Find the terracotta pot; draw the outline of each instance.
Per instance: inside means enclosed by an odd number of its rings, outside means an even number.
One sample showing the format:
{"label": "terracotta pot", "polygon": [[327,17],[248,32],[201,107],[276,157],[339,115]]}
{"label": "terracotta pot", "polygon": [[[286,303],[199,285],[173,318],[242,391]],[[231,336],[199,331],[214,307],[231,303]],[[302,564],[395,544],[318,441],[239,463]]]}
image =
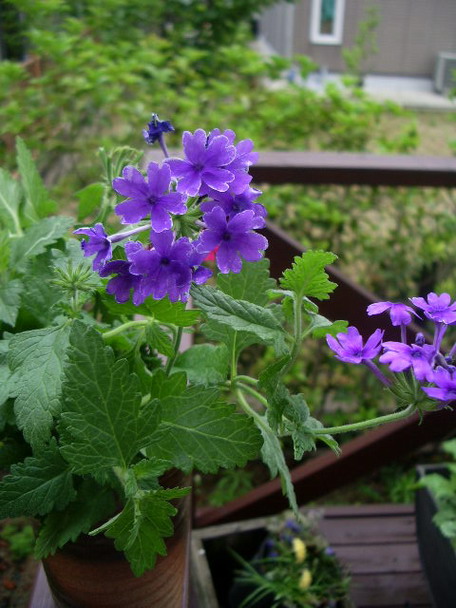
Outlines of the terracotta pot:
{"label": "terracotta pot", "polygon": [[[186,608],[188,601],[188,555],[190,543],[191,498],[189,496],[172,502],[179,510],[173,521],[175,532],[167,541],[167,556],[158,558],[155,567],[140,577],[135,577],[122,553],[116,550],[112,541],[101,535],[93,537],[81,535],[77,541],[66,545],[54,555],[44,559],[43,564],[55,603],[60,608]],[[176,471],[166,476],[165,487],[189,485],[180,472]]]}

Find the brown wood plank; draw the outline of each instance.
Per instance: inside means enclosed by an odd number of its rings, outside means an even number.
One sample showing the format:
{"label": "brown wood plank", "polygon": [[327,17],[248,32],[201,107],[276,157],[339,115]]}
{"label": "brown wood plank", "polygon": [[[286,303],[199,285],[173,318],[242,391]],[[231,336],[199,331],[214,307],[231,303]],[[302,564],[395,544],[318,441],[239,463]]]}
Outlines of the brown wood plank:
{"label": "brown wood plank", "polygon": [[375,544],[363,545],[359,544],[334,546],[335,553],[342,563],[346,564],[353,575],[361,574],[380,573],[395,573],[400,572],[404,573],[417,572],[421,572],[421,565],[416,542],[399,543],[397,542],[391,542],[388,544]]}
{"label": "brown wood plank", "polygon": [[324,518],[321,522],[320,527],[324,535],[328,536],[334,546],[354,544],[358,545],[388,545],[392,542],[406,543],[415,542],[416,535],[414,514],[405,516],[386,518],[381,516],[368,518],[364,517],[356,519],[352,518],[347,519],[345,518]]}
{"label": "brown wood plank", "polygon": [[352,587],[351,598],[357,608],[375,608],[379,607],[386,608],[431,608],[432,606],[427,584],[423,574],[419,572],[407,572],[403,573],[355,575],[352,579]]}

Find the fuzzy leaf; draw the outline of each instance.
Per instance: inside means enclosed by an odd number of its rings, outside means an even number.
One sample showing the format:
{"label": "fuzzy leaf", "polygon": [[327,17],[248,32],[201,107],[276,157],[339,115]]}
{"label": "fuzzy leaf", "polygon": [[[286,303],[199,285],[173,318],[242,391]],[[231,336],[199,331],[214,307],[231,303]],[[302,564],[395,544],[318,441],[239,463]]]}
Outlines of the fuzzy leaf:
{"label": "fuzzy leaf", "polygon": [[15,278],[4,285],[0,285],[0,321],[1,321],[11,326],[14,326],[20,307],[21,299],[21,295],[24,290],[23,282]]}
{"label": "fuzzy leaf", "polygon": [[328,274],[324,271],[325,266],[333,263],[337,258],[337,256],[329,252],[309,250],[303,253],[301,257],[296,256],[291,269],[286,269],[280,281],[281,287],[286,290],[290,290],[295,293],[299,300],[304,297],[312,297],[321,300],[329,299],[329,295],[338,285],[328,280]]}
{"label": "fuzzy leaf", "polygon": [[23,431],[25,439],[34,447],[40,446],[49,439],[55,416],[59,415],[61,407],[62,365],[68,342],[70,326],[66,325],[22,332],[14,335],[10,341],[10,350],[8,358],[9,366],[13,374],[10,383],[10,395],[16,398],[14,408],[18,427]]}
{"label": "fuzzy leaf", "polygon": [[56,442],[52,441],[49,445],[40,452],[39,456],[33,456],[26,458],[24,462],[11,467],[11,474],[4,477],[0,484],[0,518],[24,516],[35,516],[47,514],[54,509],[62,509],[75,497],[72,481],[72,476],[68,466],[59,453]]}
{"label": "fuzzy leaf", "polygon": [[75,194],[79,201],[78,216],[78,221],[81,221],[94,212],[101,204],[103,197],[104,189],[104,185],[99,182],[89,184],[89,185],[75,193]]}
{"label": "fuzzy leaf", "polygon": [[40,528],[35,547],[35,556],[38,560],[55,553],[57,549],[62,547],[68,542],[76,540],[80,534],[87,534],[95,524],[109,516],[114,511],[115,506],[111,490],[102,488],[91,479],[84,479],[78,489],[76,499],[69,503],[65,509],[49,513]]}
{"label": "fuzzy leaf", "polygon": [[48,246],[55,243],[67,233],[69,229],[73,224],[73,219],[66,217],[60,216],[58,217],[49,217],[41,220],[31,226],[22,237],[18,238],[13,241],[11,256],[11,262],[14,264],[22,264],[28,257],[36,256],[45,252]]}
{"label": "fuzzy leaf", "polygon": [[56,204],[50,200],[48,193],[39,174],[30,152],[22,139],[18,137],[16,140],[17,162],[21,177],[22,184],[25,196],[25,203],[23,212],[25,216],[30,223],[34,222],[39,219],[47,216],[56,211]]}
{"label": "fuzzy leaf", "polygon": [[195,303],[205,314],[210,319],[227,326],[237,331],[244,331],[255,335],[258,341],[268,344],[273,345],[277,352],[281,354],[286,352],[285,333],[277,319],[271,311],[261,306],[242,300],[236,300],[220,291],[210,287],[196,286],[191,289]]}
{"label": "fuzzy leaf", "polygon": [[136,306],[130,302],[118,303],[112,298],[105,296],[102,301],[106,306],[111,314],[119,316],[128,315],[141,315],[153,318],[160,323],[168,323],[183,327],[191,326],[198,320],[200,313],[198,310],[189,310],[185,308],[185,303],[181,302],[170,302],[168,298],[160,300],[155,300],[148,298],[141,306]]}
{"label": "fuzzy leaf", "polygon": [[261,440],[258,432],[251,419],[237,412],[233,406],[218,401],[218,391],[213,388],[204,389],[200,386],[188,388],[179,395],[173,395],[161,399],[162,411],[162,420],[152,439],[153,443],[148,451],[148,456],[169,460],[179,469],[189,472],[194,466],[204,472],[216,472],[219,467],[229,468],[237,466],[242,467],[250,459],[254,458],[261,445]]}
{"label": "fuzzy leaf", "polygon": [[229,357],[227,347],[223,344],[216,346],[208,344],[202,344],[200,345],[195,345],[179,355],[175,363],[174,369],[185,371],[190,382],[194,384],[200,384],[207,385],[220,383],[225,381],[227,377],[229,364]]}
{"label": "fuzzy leaf", "polygon": [[26,291],[23,295],[21,304],[23,308],[37,320],[41,325],[46,326],[50,325],[59,312],[55,304],[63,298],[63,293],[60,288],[51,283],[54,277],[50,269],[53,263],[53,257],[50,251],[45,253],[32,259],[31,258],[27,264],[25,272],[27,276],[27,287]]}
{"label": "fuzzy leaf", "polygon": [[140,408],[141,396],[137,377],[129,373],[126,359],[115,360],[112,350],[104,346],[102,337],[96,330],[79,322],[75,322],[70,335],[70,348],[64,370],[65,379],[63,387],[64,405],[59,426],[62,436],[62,454],[70,463],[74,471],[81,474],[90,473],[115,466],[127,468],[140,449],[147,446],[159,420],[159,409],[155,407]]}
{"label": "fuzzy leaf", "polygon": [[311,322],[310,329],[314,338],[324,338],[328,334],[335,336],[341,332],[346,332],[348,326],[348,322],[343,320],[332,322],[323,316],[319,315],[311,315]]}
{"label": "fuzzy leaf", "polygon": [[268,291],[276,286],[276,281],[270,277],[269,270],[269,260],[264,258],[257,262],[252,262],[244,263],[240,273],[219,274],[217,278],[217,287],[226,294],[237,300],[244,300],[264,307],[269,302]]}
{"label": "fuzzy leaf", "polygon": [[159,327],[158,323],[152,322],[146,326],[146,340],[148,344],[151,348],[156,350],[167,357],[172,357],[174,354],[174,349],[172,341],[167,333]]}

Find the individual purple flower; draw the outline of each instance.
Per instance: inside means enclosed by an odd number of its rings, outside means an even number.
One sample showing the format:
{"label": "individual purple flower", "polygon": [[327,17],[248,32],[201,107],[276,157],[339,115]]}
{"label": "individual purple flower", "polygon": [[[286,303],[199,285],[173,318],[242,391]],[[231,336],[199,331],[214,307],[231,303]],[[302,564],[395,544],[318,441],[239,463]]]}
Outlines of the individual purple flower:
{"label": "individual purple flower", "polygon": [[432,363],[436,352],[433,346],[429,345],[424,345],[420,346],[416,344],[409,345],[399,342],[388,341],[383,343],[385,351],[379,358],[380,363],[389,365],[390,370],[394,372],[401,372],[406,370],[412,368],[416,378],[420,381],[431,381],[433,374]]}
{"label": "individual purple flower", "polygon": [[116,206],[115,210],[118,215],[123,216],[122,223],[126,224],[138,222],[150,215],[152,228],[156,232],[172,229],[172,221],[169,214],[175,214],[180,215],[186,212],[185,198],[182,194],[175,192],[169,192],[171,180],[171,168],[166,164],[160,167],[157,163],[150,162],[147,169],[147,181],[137,168],[130,166],[125,167],[122,174],[122,178],[113,179],[113,187],[120,195],[130,197],[125,201]]}
{"label": "individual purple flower", "polygon": [[198,285],[203,284],[212,276],[212,270],[202,265],[202,262],[206,260],[207,254],[205,253],[199,253],[197,250],[198,241],[195,241],[192,245],[192,250],[189,256],[188,261],[190,267],[192,271],[192,282]]}
{"label": "individual purple flower", "polygon": [[342,361],[350,363],[359,364],[374,359],[380,351],[381,347],[381,342],[384,332],[378,328],[368,339],[363,346],[363,339],[356,327],[349,326],[346,333],[342,332],[338,333],[335,338],[328,334],[326,337],[327,344],[336,354],[336,358]]}
{"label": "individual purple flower", "polygon": [[173,174],[178,180],[177,191],[192,196],[205,194],[208,189],[224,192],[228,190],[229,186],[235,179],[235,174],[226,168],[234,159],[236,155],[236,149],[225,135],[214,136],[209,142],[205,130],[197,129],[193,134],[187,131],[183,132],[183,146],[186,159],[171,158],[165,161],[171,167]]}
{"label": "individual purple flower", "polygon": [[388,310],[390,315],[391,321],[393,326],[407,325],[411,323],[413,314],[417,316],[412,308],[402,303],[395,303],[388,301],[383,302],[379,302],[369,305],[367,309],[367,314],[370,316],[380,314]]}
{"label": "individual purple flower", "polygon": [[439,401],[448,402],[456,400],[456,372],[454,367],[447,369],[438,366],[435,370],[431,381],[438,386],[436,387],[422,387],[422,390],[426,392],[428,396]]}
{"label": "individual purple flower", "polygon": [[447,325],[456,323],[456,302],[451,303],[451,296],[447,293],[443,293],[439,295],[432,292],[427,295],[427,300],[421,297],[417,297],[411,298],[412,303],[417,307],[423,310],[427,318],[437,323],[443,323]]}
{"label": "individual purple flower", "polygon": [[209,253],[217,247],[216,258],[217,266],[224,275],[230,272],[239,273],[242,267],[241,255],[247,261],[259,261],[268,245],[267,238],[252,231],[257,224],[257,218],[252,210],[244,211],[227,220],[226,215],[221,207],[216,207],[202,217],[207,227],[200,235],[197,250],[201,253]]}
{"label": "individual purple flower", "polygon": [[106,287],[107,293],[114,295],[117,303],[123,303],[129,300],[131,291],[133,289],[133,303],[137,305],[141,304],[144,299],[140,289],[141,277],[134,275],[130,273],[130,263],[123,260],[114,260],[104,265],[99,272],[101,277],[106,277],[115,274],[116,276],[110,279]]}
{"label": "individual purple flower", "polygon": [[159,233],[151,233],[151,240],[154,249],[145,249],[141,246],[137,249],[126,249],[127,257],[131,263],[130,272],[141,277],[141,292],[145,297],[150,295],[157,300],[163,299],[167,294],[171,301],[187,301],[192,277],[192,269],[189,263],[189,259],[192,249],[190,241],[185,236],[175,241],[173,231],[164,231]]}
{"label": "individual purple flower", "polygon": [[[248,172],[250,166],[258,161],[258,153],[253,151],[254,144],[251,139],[242,140],[235,145],[236,155],[232,162],[225,168],[235,174],[235,179],[230,185],[230,190],[236,194],[242,193],[248,186],[252,179]],[[233,130],[224,130],[223,135],[227,137],[230,143],[233,144],[236,136]],[[220,134],[220,129],[213,129],[208,136],[208,141]]]}
{"label": "individual purple flower", "polygon": [[202,211],[207,212],[212,210],[217,206],[221,206],[227,216],[232,217],[237,214],[247,210],[252,210],[258,221],[255,227],[256,229],[264,227],[265,223],[265,219],[267,212],[263,205],[253,202],[261,195],[261,191],[248,187],[240,194],[235,194],[230,191],[222,193],[214,191],[209,192],[210,199],[201,204]]}
{"label": "individual purple flower", "polygon": [[156,113],[152,113],[151,120],[147,125],[147,129],[143,129],[143,134],[145,141],[149,144],[153,144],[161,139],[164,133],[168,132],[172,132],[175,130],[172,124],[168,121],[161,121]]}
{"label": "individual purple flower", "polygon": [[79,235],[81,234],[89,237],[88,240],[81,241],[81,247],[86,257],[96,254],[96,256],[93,261],[93,270],[98,271],[106,261],[112,259],[112,244],[101,223],[97,223],[94,227],[81,228],[74,231],[74,234]]}

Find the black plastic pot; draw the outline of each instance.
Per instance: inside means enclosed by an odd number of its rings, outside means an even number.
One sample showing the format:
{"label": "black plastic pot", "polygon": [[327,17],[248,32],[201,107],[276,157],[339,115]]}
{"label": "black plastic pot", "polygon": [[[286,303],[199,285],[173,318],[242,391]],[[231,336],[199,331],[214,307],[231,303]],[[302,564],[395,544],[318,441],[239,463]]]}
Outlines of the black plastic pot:
{"label": "black plastic pot", "polygon": [[[415,500],[417,534],[420,557],[429,585],[432,599],[435,608],[448,608],[456,606],[456,553],[450,541],[444,537],[433,521],[433,517],[437,511],[437,506],[433,497],[427,488],[421,488],[416,491]],[[418,481],[426,474],[437,473],[446,476],[447,472],[445,466],[425,465],[416,466]]]}

